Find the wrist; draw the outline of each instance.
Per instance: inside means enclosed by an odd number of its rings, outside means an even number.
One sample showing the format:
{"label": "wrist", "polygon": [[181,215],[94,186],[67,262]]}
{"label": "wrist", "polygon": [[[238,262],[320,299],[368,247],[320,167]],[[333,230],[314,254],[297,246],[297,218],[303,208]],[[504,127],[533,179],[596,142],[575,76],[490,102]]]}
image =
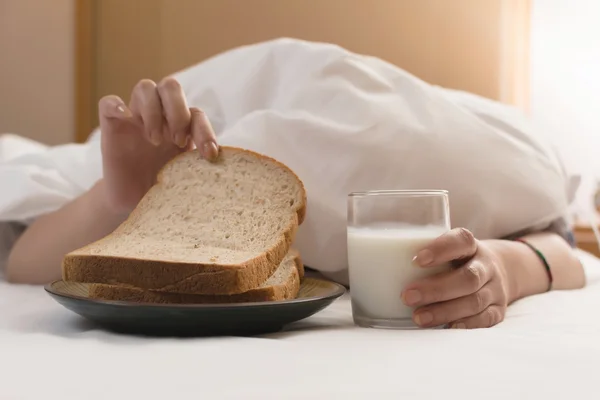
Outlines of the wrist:
{"label": "wrist", "polygon": [[114,225],[114,229],[128,218],[129,212],[125,210],[117,208],[112,204],[104,179],[100,179],[85,195],[85,199],[88,204],[88,208],[103,220],[109,225]]}
{"label": "wrist", "polygon": [[523,280],[523,273],[521,257],[523,256],[521,247],[521,244],[506,240],[484,240],[485,243],[495,256],[498,267],[503,280],[506,293],[509,304],[523,297],[524,289],[522,284]]}
{"label": "wrist", "polygon": [[506,281],[509,304],[519,299],[529,296],[546,292],[548,289],[548,277],[543,263],[535,252],[531,250],[528,246],[518,241],[502,240],[490,240],[489,243],[494,252],[497,256]]}

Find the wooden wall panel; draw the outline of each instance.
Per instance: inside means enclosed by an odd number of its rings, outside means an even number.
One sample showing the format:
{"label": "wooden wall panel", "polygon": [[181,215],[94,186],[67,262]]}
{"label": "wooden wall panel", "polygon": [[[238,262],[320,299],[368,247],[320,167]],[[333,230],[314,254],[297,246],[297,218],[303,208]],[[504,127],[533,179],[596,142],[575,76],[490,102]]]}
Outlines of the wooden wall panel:
{"label": "wooden wall panel", "polygon": [[13,133],[51,145],[55,145],[73,141],[75,112],[73,93],[75,50],[73,43],[74,31],[74,9],[73,0],[54,0],[50,1],[28,0],[0,0],[0,134]]}
{"label": "wooden wall panel", "polygon": [[434,84],[469,91],[494,99],[521,106],[527,104],[527,59],[522,52],[527,50],[529,0],[325,0],[95,0],[98,4],[95,16],[95,74],[91,77],[94,103],[103,95],[113,93],[128,98],[131,87],[141,78],[158,79],[228,49],[242,45],[284,36],[339,44],[353,51],[383,58]]}

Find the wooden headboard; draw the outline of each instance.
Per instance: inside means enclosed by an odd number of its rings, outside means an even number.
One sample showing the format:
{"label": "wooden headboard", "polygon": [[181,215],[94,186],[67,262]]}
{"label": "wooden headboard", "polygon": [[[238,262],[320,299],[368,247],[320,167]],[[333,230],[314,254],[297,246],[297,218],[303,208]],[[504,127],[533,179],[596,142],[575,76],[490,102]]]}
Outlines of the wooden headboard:
{"label": "wooden headboard", "polygon": [[101,96],[112,93],[128,98],[132,86],[142,78],[158,79],[219,53],[238,46],[279,37],[289,37],[335,43],[356,52],[376,56],[391,62],[433,84],[465,90],[497,100],[523,107],[527,106],[528,66],[529,0],[223,0],[79,0],[77,15],[78,58],[77,65],[77,140],[84,140],[97,123],[96,104]]}

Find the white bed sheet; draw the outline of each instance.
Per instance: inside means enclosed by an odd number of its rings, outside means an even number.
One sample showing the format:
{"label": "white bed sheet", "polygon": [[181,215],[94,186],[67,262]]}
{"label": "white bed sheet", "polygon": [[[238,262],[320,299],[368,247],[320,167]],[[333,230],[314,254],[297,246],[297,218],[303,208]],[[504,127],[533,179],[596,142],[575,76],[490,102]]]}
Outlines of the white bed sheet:
{"label": "white bed sheet", "polygon": [[18,287],[0,283],[0,399],[160,399],[185,398],[218,399],[336,399],[340,398],[399,399],[600,399],[599,377],[600,373],[600,260],[583,252],[589,285],[581,291],[550,293],[525,299],[511,306],[505,321],[494,329],[476,330],[387,331],[358,328],[352,325],[349,300],[346,296],[315,316],[291,326],[288,331],[256,338],[151,339],[112,334],[96,329],[56,303],[39,287]]}

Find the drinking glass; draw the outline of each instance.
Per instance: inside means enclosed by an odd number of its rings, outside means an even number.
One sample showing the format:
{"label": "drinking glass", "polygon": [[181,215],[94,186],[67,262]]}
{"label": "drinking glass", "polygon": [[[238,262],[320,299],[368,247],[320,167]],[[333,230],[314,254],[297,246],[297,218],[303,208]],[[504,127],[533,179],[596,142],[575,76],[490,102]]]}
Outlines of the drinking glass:
{"label": "drinking glass", "polygon": [[448,269],[450,265],[443,265],[430,268],[417,267],[413,262],[413,258],[420,249],[450,229],[450,219],[448,193],[444,190],[395,190],[391,191],[370,191],[350,194],[348,198],[347,221],[347,242],[351,300],[354,323],[363,327],[398,329],[414,329],[419,327],[412,320],[413,309],[403,304],[400,296],[404,287],[411,282]]}

